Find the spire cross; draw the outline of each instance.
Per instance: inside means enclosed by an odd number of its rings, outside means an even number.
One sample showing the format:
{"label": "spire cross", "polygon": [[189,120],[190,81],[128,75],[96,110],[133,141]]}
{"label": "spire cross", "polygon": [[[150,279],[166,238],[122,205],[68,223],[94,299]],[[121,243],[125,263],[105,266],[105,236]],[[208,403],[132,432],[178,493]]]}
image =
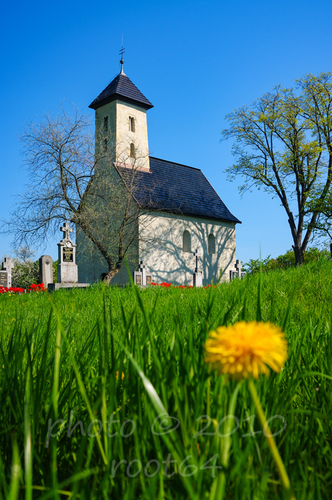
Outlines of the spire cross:
{"label": "spire cross", "polygon": [[60,229],[63,233],[64,239],[70,239],[69,233],[73,231],[73,229],[68,226],[70,225],[66,222],[63,227],[60,228]]}
{"label": "spire cross", "polygon": [[125,49],[122,44],[122,47],[120,51],[119,50],[119,54],[121,57],[120,64],[121,62],[121,72],[123,72],[123,63],[124,65],[123,54],[125,53]]}

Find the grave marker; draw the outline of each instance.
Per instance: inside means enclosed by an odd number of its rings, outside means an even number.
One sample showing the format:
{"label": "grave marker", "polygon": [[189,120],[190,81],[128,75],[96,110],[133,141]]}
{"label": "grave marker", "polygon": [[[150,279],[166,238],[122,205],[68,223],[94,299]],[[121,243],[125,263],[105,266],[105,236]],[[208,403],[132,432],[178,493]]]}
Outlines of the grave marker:
{"label": "grave marker", "polygon": [[91,286],[87,283],[78,283],[78,268],[76,264],[76,246],[71,239],[69,234],[73,231],[67,222],[60,229],[63,233],[63,238],[58,244],[58,283],[55,284],[52,282],[47,285],[50,292],[62,288],[73,288],[75,287],[84,288]]}
{"label": "grave marker", "polygon": [[197,248],[193,255],[195,256],[196,260],[196,265],[195,270],[193,274],[193,286],[196,287],[202,287],[203,285],[202,280],[203,282],[203,275],[202,270],[199,269],[199,265],[200,257],[198,250]]}
{"label": "grave marker", "polygon": [[135,285],[144,286],[151,285],[152,280],[152,276],[151,274],[147,274],[146,270],[146,266],[142,260],[140,263],[138,271],[134,271],[133,276],[134,283]]}
{"label": "grave marker", "polygon": [[242,267],[241,260],[236,260],[236,264],[235,265],[236,271],[230,270],[230,281],[235,278],[238,278],[243,279],[246,274],[246,273],[242,271]]}
{"label": "grave marker", "polygon": [[44,255],[40,257],[39,262],[39,277],[40,283],[43,283],[45,288],[47,288],[49,283],[53,283],[53,261],[51,257],[47,255]]}
{"label": "grave marker", "polygon": [[[9,257],[5,257],[4,260],[4,262],[2,264],[2,271],[5,271],[7,274],[7,285],[0,285],[3,286],[7,286],[9,289],[12,285],[12,269],[14,268],[14,264],[13,259]],[[4,281],[5,278],[3,276],[2,280]]]}
{"label": "grave marker", "polygon": [[4,287],[8,287],[8,275],[7,271],[0,270],[0,286]]}
{"label": "grave marker", "polygon": [[63,238],[58,244],[58,283],[78,283],[78,272],[76,262],[76,244],[74,244],[69,235],[72,230],[67,222],[60,229],[63,233]]}

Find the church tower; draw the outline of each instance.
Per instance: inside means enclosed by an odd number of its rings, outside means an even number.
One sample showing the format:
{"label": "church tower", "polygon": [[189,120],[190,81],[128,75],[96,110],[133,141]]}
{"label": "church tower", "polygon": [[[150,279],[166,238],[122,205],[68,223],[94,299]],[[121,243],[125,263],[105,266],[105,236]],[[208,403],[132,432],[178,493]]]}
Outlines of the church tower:
{"label": "church tower", "polygon": [[145,171],[150,171],[147,123],[147,118],[146,114],[147,110],[153,107],[150,101],[146,98],[126,75],[123,70],[124,61],[121,58],[121,71],[116,77],[99,95],[88,107],[95,109],[96,153],[99,157],[105,154],[115,162],[129,168],[133,167]]}

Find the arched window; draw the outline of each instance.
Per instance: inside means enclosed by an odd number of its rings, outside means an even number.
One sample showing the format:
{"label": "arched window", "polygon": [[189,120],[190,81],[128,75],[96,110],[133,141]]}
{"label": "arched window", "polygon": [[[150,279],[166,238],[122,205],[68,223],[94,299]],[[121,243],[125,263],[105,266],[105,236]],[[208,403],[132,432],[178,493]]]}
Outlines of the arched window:
{"label": "arched window", "polygon": [[183,234],[183,251],[186,252],[191,252],[191,237],[189,231],[185,230]]}
{"label": "arched window", "polygon": [[130,146],[130,156],[131,158],[135,158],[136,156],[135,152],[135,148],[134,143],[131,143]]}
{"label": "arched window", "polygon": [[134,132],[135,132],[135,121],[134,117],[129,117],[129,131]]}
{"label": "arched window", "polygon": [[108,146],[108,142],[106,138],[104,140],[104,152],[107,152]]}
{"label": "arched window", "polygon": [[104,119],[104,132],[108,132],[108,116],[105,116]]}
{"label": "arched window", "polygon": [[215,254],[215,238],[213,234],[211,232],[208,237],[208,253],[211,254]]}

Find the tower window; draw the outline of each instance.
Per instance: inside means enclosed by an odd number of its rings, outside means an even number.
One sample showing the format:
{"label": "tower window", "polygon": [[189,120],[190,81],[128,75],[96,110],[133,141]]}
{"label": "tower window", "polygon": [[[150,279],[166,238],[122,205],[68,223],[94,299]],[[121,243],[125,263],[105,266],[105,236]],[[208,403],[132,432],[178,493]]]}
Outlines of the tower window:
{"label": "tower window", "polygon": [[131,158],[135,158],[136,156],[134,143],[131,143],[130,146],[130,156]]}
{"label": "tower window", "polygon": [[108,132],[108,116],[105,116],[104,119],[104,132]]}
{"label": "tower window", "polygon": [[211,254],[215,254],[215,238],[213,234],[211,232],[208,237],[208,253]]}
{"label": "tower window", "polygon": [[134,117],[129,117],[129,131],[134,132],[135,132],[135,121]]}
{"label": "tower window", "polygon": [[107,152],[108,146],[108,142],[106,138],[104,140],[104,152]]}
{"label": "tower window", "polygon": [[190,231],[185,230],[183,233],[183,252],[191,252],[191,236],[189,232]]}

